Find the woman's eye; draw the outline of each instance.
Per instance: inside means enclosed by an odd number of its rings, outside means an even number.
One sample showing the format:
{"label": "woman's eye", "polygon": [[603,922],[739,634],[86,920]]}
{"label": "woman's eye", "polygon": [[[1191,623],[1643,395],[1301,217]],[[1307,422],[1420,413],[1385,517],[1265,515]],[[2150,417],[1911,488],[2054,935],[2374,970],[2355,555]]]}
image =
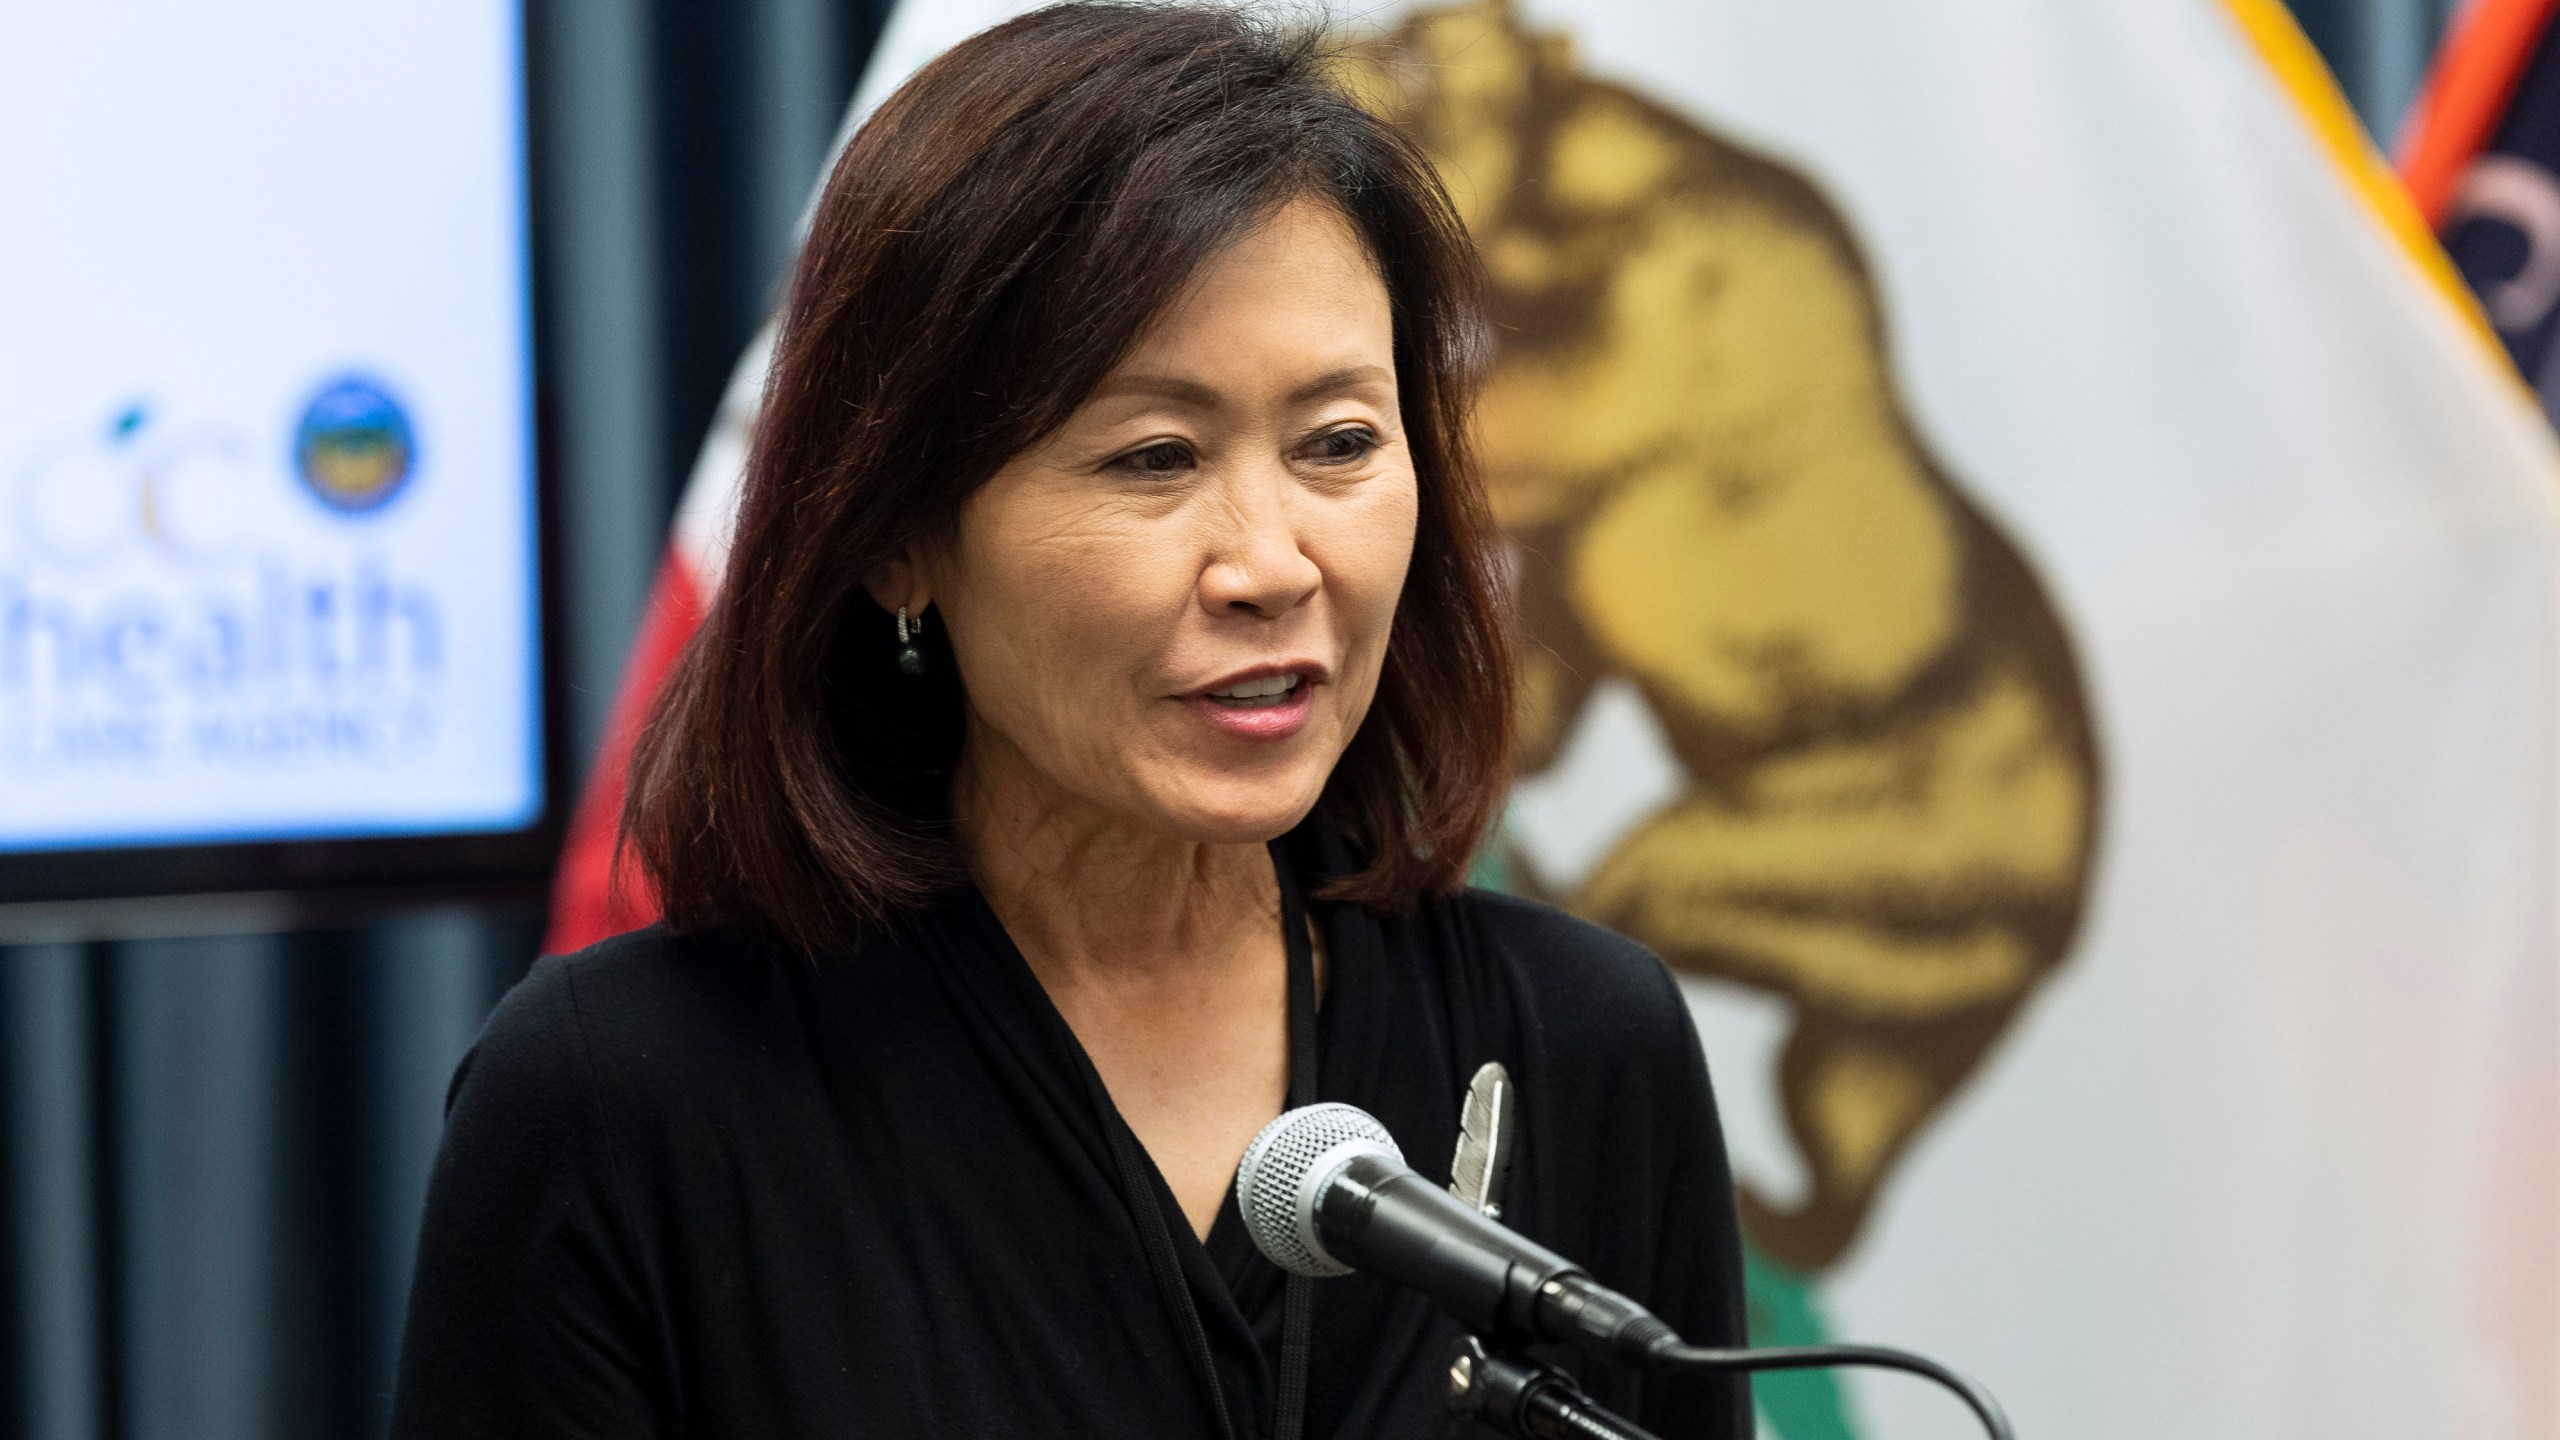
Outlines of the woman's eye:
{"label": "woman's eye", "polygon": [[1111,468],[1147,475],[1169,475],[1181,473],[1191,467],[1192,457],[1188,447],[1176,442],[1167,441],[1153,444],[1122,454],[1110,462]]}
{"label": "woman's eye", "polygon": [[1347,464],[1363,459],[1376,449],[1380,442],[1374,432],[1364,426],[1352,426],[1328,432],[1315,438],[1309,445],[1311,458],[1326,464]]}

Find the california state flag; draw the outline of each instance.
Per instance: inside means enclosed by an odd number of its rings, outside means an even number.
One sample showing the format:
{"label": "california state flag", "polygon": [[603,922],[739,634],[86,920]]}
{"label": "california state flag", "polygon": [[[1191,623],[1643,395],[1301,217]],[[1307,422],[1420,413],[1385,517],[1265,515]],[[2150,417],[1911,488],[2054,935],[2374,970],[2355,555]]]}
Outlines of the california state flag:
{"label": "california state flag", "polygon": [[[2551,434],[2276,0],[1471,0],[1360,12],[1344,74],[1431,149],[1485,251],[1500,337],[1481,433],[1531,635],[1525,773],[1483,879],[1565,904],[1651,945],[1690,987],[1741,1182],[1759,1339],[1864,1339],[1923,1347],[1991,1384],[2028,1438],[2560,1436],[2560,715],[2560,470]],[[763,366],[751,349],[694,477],[615,735],[564,868],[555,947],[646,918],[607,903],[610,824],[629,722],[721,575],[721,542]],[[1799,1375],[1760,1383],[1763,1428],[1787,1440],[1968,1435],[1961,1411],[1915,1384]],[[855,109],[1011,6],[941,2],[896,11]]]}

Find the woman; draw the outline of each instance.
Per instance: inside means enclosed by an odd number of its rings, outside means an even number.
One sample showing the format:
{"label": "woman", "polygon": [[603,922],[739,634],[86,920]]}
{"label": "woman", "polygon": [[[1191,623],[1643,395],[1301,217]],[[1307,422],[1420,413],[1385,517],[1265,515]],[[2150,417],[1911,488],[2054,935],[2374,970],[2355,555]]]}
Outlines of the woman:
{"label": "woman", "polygon": [[[1477,333],[1471,252],[1425,161],[1330,84],[1321,48],[1221,9],[1072,4],[1037,12],[958,46],[891,97],[838,161],[793,282],[722,597],[685,657],[636,756],[624,833],[664,903],[668,923],[539,966],[502,1006],[457,1080],[421,1245],[394,1435],[1371,1437],[1449,1433],[1440,1388],[1452,1327],[1423,1299],[1366,1277],[1287,1282],[1243,1234],[1230,1182],[1247,1141],[1288,1103],[1341,1099],[1378,1115],[1425,1174],[1449,1174],[1465,1083],[1483,1061],[1507,1065],[1522,1109],[1505,1217],[1707,1344],[1740,1341],[1739,1262],[1728,1175],[1704,1068],[1677,988],[1639,947],[1549,909],[1459,888],[1504,784],[1512,673],[1494,537],[1461,440]],[[1591,1365],[1594,1394],[1667,1436],[1742,1436],[1748,1398],[1725,1381],[1636,1382]]]}

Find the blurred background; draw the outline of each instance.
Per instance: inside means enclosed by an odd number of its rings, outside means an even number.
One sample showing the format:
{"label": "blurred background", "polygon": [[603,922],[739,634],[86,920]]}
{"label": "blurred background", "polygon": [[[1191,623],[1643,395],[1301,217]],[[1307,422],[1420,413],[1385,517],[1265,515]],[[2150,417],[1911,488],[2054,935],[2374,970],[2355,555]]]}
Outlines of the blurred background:
{"label": "blurred background", "polygon": [[[58,1440],[374,1435],[383,1429],[408,1266],[447,1080],[492,1003],[530,965],[545,924],[538,892],[502,909],[479,902],[375,916],[350,927],[258,933],[256,914],[214,916],[214,936],[199,913],[167,918],[165,938],[0,947],[0,1234],[0,1435]],[[559,700],[567,754],[591,757],[665,541],[670,511],[740,347],[766,314],[799,217],[884,15],[867,0],[536,0],[526,27],[539,333],[547,350],[537,425],[556,470]]]}
{"label": "blurred background", "polygon": [[[528,890],[355,911],[347,922],[290,925],[261,910],[137,912],[127,938],[46,938],[32,921],[0,959],[0,1440],[198,1440],[371,1435],[383,1430],[410,1257],[447,1080],[493,1002],[531,963],[547,923],[541,893]],[[552,472],[555,690],[566,794],[598,746],[681,490],[740,351],[768,314],[810,188],[887,16],[882,0],[531,0],[527,64],[540,364],[535,426]],[[2294,12],[2372,137],[2391,146],[2444,31],[2455,0],[2294,0]]]}

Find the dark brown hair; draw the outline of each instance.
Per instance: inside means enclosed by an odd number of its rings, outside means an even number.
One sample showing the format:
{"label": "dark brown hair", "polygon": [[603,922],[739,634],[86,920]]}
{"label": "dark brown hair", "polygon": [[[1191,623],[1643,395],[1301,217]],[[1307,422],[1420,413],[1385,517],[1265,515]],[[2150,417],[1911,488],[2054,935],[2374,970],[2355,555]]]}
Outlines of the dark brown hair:
{"label": "dark brown hair", "polygon": [[925,676],[898,672],[892,623],[862,588],[863,577],[913,544],[949,537],[965,500],[1004,465],[1064,422],[1204,261],[1291,198],[1318,197],[1338,207],[1367,244],[1390,299],[1401,406],[1419,486],[1418,534],[1375,700],[1319,801],[1368,861],[1326,894],[1388,910],[1456,885],[1506,786],[1512,722],[1511,630],[1490,517],[1466,448],[1465,423],[1483,353],[1474,251],[1425,157],[1339,89],[1319,33],[1281,29],[1223,6],[1068,3],[1036,11],[960,43],[912,78],[856,134],[833,168],[796,269],[751,449],[724,586],[667,682],[634,754],[622,833],[678,928],[734,922],[813,950],[966,874],[948,823],[948,789],[964,731],[963,696],[939,626],[928,628]]}

